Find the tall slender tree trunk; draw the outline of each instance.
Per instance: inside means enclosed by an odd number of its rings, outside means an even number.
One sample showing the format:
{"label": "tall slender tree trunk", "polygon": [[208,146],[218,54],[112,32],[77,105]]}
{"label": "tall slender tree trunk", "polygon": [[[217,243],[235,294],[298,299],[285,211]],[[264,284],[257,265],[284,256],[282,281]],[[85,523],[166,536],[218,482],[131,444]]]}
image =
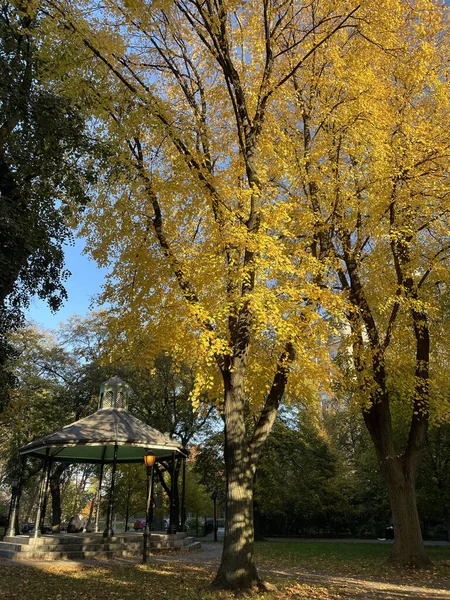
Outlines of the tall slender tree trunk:
{"label": "tall slender tree trunk", "polygon": [[[127,496],[126,501],[125,522],[124,530],[126,533],[129,529],[128,525],[129,521],[130,504],[131,498],[131,473],[129,469],[128,470],[127,478],[128,476],[127,486]],[[147,526],[150,527],[150,525]]]}
{"label": "tall slender tree trunk", "polygon": [[254,537],[255,541],[263,541],[263,529],[262,516],[259,509],[258,502],[254,501],[253,507],[254,523]]}
{"label": "tall slender tree trunk", "polygon": [[91,499],[90,505],[88,519],[86,526],[86,531],[88,532],[92,532],[93,530],[92,522],[94,510],[95,502],[95,496]]}
{"label": "tall slender tree trunk", "polygon": [[62,513],[60,480],[62,474],[67,467],[67,465],[60,463],[53,472],[50,479],[50,490],[52,501],[52,530],[55,534],[60,532]]}

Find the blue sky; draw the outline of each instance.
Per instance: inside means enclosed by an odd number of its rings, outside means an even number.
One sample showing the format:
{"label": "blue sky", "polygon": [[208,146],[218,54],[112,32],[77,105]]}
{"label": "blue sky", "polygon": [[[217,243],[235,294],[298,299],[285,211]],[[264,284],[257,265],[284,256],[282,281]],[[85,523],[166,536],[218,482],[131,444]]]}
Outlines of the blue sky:
{"label": "blue sky", "polygon": [[89,311],[92,298],[101,291],[101,286],[108,270],[98,268],[96,263],[83,254],[84,244],[83,239],[77,239],[74,246],[66,246],[65,252],[67,268],[72,274],[66,283],[66,287],[69,297],[62,308],[55,315],[51,312],[46,303],[36,298],[32,300],[30,308],[26,313],[27,318],[46,328],[56,329],[60,322],[66,321],[70,316],[76,313],[82,315]]}

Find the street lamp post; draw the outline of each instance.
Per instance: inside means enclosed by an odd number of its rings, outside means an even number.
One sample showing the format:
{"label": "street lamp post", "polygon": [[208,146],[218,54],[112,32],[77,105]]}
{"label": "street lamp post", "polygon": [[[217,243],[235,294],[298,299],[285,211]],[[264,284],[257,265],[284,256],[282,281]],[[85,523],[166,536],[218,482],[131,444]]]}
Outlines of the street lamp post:
{"label": "street lamp post", "polygon": [[176,455],[173,451],[172,458],[171,480],[170,499],[170,505],[169,526],[167,530],[167,534],[175,534],[177,530],[175,524],[175,520],[179,520],[176,514],[176,503],[175,492],[176,486],[175,482],[176,476]]}
{"label": "street lamp post", "polygon": [[147,490],[146,513],[146,521],[143,534],[143,561],[144,565],[147,561],[148,555],[148,546],[152,517],[152,506],[153,484],[153,468],[157,457],[151,454],[146,454],[144,457],[144,461],[147,471]]}

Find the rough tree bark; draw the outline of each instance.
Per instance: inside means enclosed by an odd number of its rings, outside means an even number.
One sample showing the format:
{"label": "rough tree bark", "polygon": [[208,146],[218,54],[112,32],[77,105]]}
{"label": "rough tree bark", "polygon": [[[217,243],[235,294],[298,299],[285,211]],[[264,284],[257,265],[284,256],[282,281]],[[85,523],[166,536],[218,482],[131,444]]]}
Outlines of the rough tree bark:
{"label": "rough tree bark", "polygon": [[388,560],[391,564],[416,568],[422,568],[431,564],[424,547],[416,502],[415,483],[415,474],[408,474],[408,469],[402,457],[396,457],[386,462],[384,472],[391,506],[394,530],[394,542],[391,554]]}
{"label": "rough tree bark", "polygon": [[431,564],[424,547],[416,501],[415,489],[418,461],[421,453],[419,447],[412,457],[408,450],[401,455],[395,455],[389,414],[384,421],[379,415],[374,416],[375,411],[380,413],[380,405],[375,404],[371,409],[363,413],[366,424],[373,440],[388,493],[392,515],[394,530],[394,541],[391,554],[388,560],[391,564],[402,567],[422,568]]}
{"label": "rough tree bark", "polygon": [[[178,531],[180,527],[180,508],[179,485],[179,475],[181,462],[176,460],[175,475],[175,481],[172,481],[172,470],[171,463],[159,463],[159,468],[157,468],[157,472],[161,485],[168,497],[170,503],[172,500],[172,491],[174,494],[175,502],[174,519],[173,524]],[[168,485],[164,477],[165,472],[169,473],[170,479],[170,485]]]}
{"label": "rough tree bark", "polygon": [[52,533],[60,533],[62,512],[61,501],[61,493],[60,482],[61,476],[68,466],[63,463],[59,463],[54,470],[50,478],[50,490],[52,501]]}
{"label": "rough tree bark", "polygon": [[[244,384],[245,364],[242,364],[242,355],[238,350],[234,357],[234,361],[226,362],[222,371],[225,394],[224,410],[225,434],[224,456],[225,460],[227,488],[226,493],[226,518],[224,544],[221,562],[214,583],[216,587],[237,590],[250,589],[255,586],[263,589],[267,587],[258,575],[254,558],[254,527],[253,496],[256,467],[264,445],[277,415],[278,407],[283,397],[290,367],[296,355],[292,344],[288,344],[280,358],[271,388],[250,440],[245,423],[245,391]],[[238,326],[237,331],[243,331]]]}
{"label": "rough tree bark", "polygon": [[253,543],[254,539],[253,516],[253,485],[255,466],[252,462],[247,440],[245,421],[243,417],[245,397],[236,390],[242,390],[242,373],[226,373],[224,378],[225,390],[225,440],[224,453],[226,472],[226,520],[223,552],[220,566],[214,583],[219,587],[235,589],[248,589],[261,583],[257,573],[254,557]]}

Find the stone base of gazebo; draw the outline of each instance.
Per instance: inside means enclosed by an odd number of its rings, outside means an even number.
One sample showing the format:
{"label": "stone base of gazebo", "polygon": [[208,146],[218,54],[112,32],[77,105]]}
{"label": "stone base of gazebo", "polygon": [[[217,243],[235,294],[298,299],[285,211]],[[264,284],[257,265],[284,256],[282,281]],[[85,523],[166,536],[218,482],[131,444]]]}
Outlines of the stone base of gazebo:
{"label": "stone base of gazebo", "polygon": [[[128,532],[126,533],[118,533],[110,538],[104,538],[101,533],[59,534],[50,534],[35,538],[24,535],[5,537],[3,542],[0,542],[0,557],[18,560],[69,560],[109,558],[141,557],[143,550],[143,533]],[[149,541],[150,554],[169,552],[185,553],[201,549],[201,543],[183,533],[169,534],[152,532]]]}

